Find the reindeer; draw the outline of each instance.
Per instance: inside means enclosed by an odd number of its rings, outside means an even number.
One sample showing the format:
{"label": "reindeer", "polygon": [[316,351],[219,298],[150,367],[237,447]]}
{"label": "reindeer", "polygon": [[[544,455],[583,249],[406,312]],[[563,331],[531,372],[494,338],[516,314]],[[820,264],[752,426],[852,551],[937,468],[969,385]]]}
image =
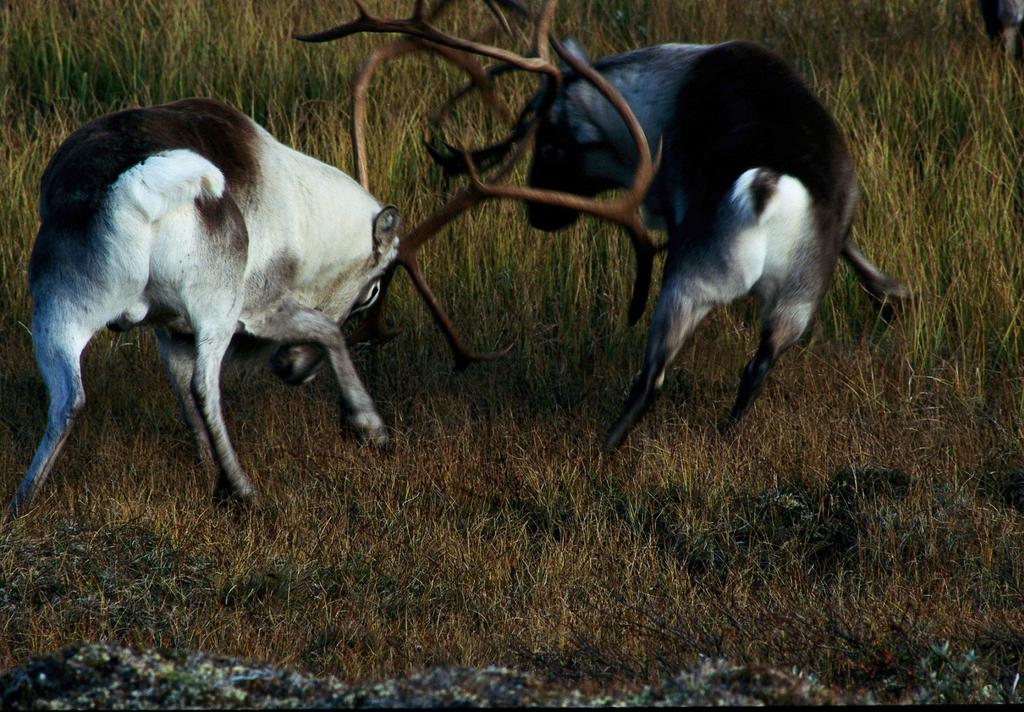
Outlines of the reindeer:
{"label": "reindeer", "polygon": [[155,328],[159,351],[203,463],[218,470],[217,492],[250,501],[256,494],[229,441],[220,405],[220,370],[227,353],[254,358],[273,354],[272,367],[289,383],[305,382],[315,371],[318,353],[326,353],[339,384],[348,422],[366,439],[379,444],[387,439],[385,427],[353,366],[338,323],[371,304],[380,291],[379,281],[397,255],[399,216],[394,206],[383,206],[343,172],[285,146],[243,113],[210,99],[189,99],[163,105],[123,111],[99,118],[75,131],[57,150],[42,175],[40,203],[41,224],[30,259],[29,284],[33,303],[32,334],[38,365],[51,395],[46,429],[28,470],[9,508],[17,516],[34,500],[50,472],[85,401],[80,360],[85,345],[104,327],[119,331],[142,325]]}
{"label": "reindeer", "polygon": [[[514,67],[544,75],[545,86],[521,112],[520,120],[504,142],[473,151],[431,139],[432,154],[448,174],[469,173],[471,183],[446,206],[415,229],[416,241],[404,242],[398,258],[420,286],[423,278],[415,268],[414,251],[453,216],[485,198],[498,197],[526,200],[531,225],[550,232],[570,225],[581,212],[613,220],[629,230],[637,256],[637,273],[629,315],[635,322],[644,310],[655,246],[634,213],[641,207],[647,224],[668,232],[663,285],[648,333],[643,366],[605,443],[606,453],[617,448],[650,405],[664,381],[666,370],[706,313],[752,292],[762,302],[763,324],[760,345],[743,372],[729,422],[735,424],[750,410],[778,357],[804,335],[830,283],[840,254],[875,299],[909,298],[909,290],[874,266],[857,248],[850,235],[857,195],[853,164],[844,140],[832,117],[783,59],[749,41],[704,45],[667,44],[632,51],[591,64],[578,44],[563,45],[549,34],[555,1],[547,1],[535,21],[534,58],[443,33],[432,22],[420,0],[408,19],[372,17],[360,1],[354,0],[360,17],[332,29],[297,38],[317,43],[364,32],[391,32],[409,35],[428,46],[440,45],[504,62],[488,71],[492,76]],[[508,174],[532,136],[536,138],[528,187],[494,183]],[[462,364],[472,360],[430,294],[422,290]],[[629,188],[622,200],[601,203],[594,197],[608,189]],[[529,13],[520,3],[507,0],[501,4],[523,16]],[[480,169],[499,165],[491,181],[482,180]],[[549,58],[549,44],[564,62],[559,67]],[[649,145],[659,146],[653,160]],[[442,111],[464,92],[449,99]]]}
{"label": "reindeer", "polygon": [[[853,162],[841,134],[826,110],[782,58],[749,41],[712,45],[659,45],[603,59],[593,65],[623,96],[636,113],[650,142],[662,142],[664,158],[643,203],[648,222],[665,230],[669,238],[661,291],[649,330],[643,367],[607,440],[605,450],[614,451],[647,408],[664,381],[666,369],[709,310],[751,293],[761,301],[763,322],[760,346],[745,368],[729,421],[736,424],[749,410],[777,359],[804,335],[828,287],[839,255],[843,256],[876,299],[909,297],[907,289],[878,269],[856,248],[851,231],[857,195]],[[538,130],[529,178],[530,185],[590,195],[630,184],[636,163],[635,152],[619,115],[589,84],[568,73]],[[528,213],[530,224],[544,231],[559,230],[575,222],[578,212],[563,207],[531,204]],[[577,43],[570,46],[581,62],[590,62]]]}
{"label": "reindeer", "polygon": [[1024,22],[1024,0],[978,0],[986,31],[989,37],[994,40],[998,38],[1002,45],[1006,56],[1018,60],[1024,59],[1024,49],[1021,42],[1021,27]]}

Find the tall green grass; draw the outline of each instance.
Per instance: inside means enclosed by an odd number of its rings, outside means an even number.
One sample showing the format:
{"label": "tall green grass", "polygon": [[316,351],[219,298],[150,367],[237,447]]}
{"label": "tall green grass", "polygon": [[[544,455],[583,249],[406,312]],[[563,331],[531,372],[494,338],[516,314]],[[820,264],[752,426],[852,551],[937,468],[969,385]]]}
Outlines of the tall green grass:
{"label": "tall green grass", "polygon": [[[971,3],[852,2],[837,6],[799,2],[707,3],[679,2],[590,2],[562,9],[560,28],[583,38],[595,56],[622,50],[641,42],[711,41],[740,36],[766,42],[799,68],[835,115],[855,150],[863,199],[855,234],[867,253],[910,285],[919,299],[898,328],[901,343],[890,345],[917,370],[954,367],[969,392],[983,392],[990,381],[1017,374],[1021,364],[1021,201],[1020,158],[1022,107],[1019,70],[1000,61],[981,39]],[[2,96],[5,171],[3,297],[9,313],[24,323],[29,315],[22,275],[35,227],[35,188],[44,163],[61,139],[86,120],[110,111],[195,95],[212,95],[238,105],[285,141],[343,168],[350,167],[348,81],[373,38],[356,38],[332,45],[304,45],[288,38],[292,31],[324,27],[348,17],[345,4],[225,2],[121,3],[68,1],[9,3],[3,10]],[[514,206],[485,207],[426,252],[431,273],[456,311],[464,304],[517,307],[498,325],[529,341],[531,323],[575,313],[605,315],[618,332],[632,268],[614,230],[590,223],[562,237],[530,234]],[[411,221],[426,213],[441,200],[440,187],[420,148],[420,116],[435,103],[437,82],[453,82],[448,68],[418,58],[382,72],[373,90],[371,133],[373,188],[383,198],[398,203]],[[842,270],[821,316],[827,338],[847,341],[882,333],[851,275]],[[397,314],[412,319],[407,296],[400,295]],[[457,17],[453,29],[465,30],[480,17]],[[380,3],[384,11],[402,11],[402,3]]]}

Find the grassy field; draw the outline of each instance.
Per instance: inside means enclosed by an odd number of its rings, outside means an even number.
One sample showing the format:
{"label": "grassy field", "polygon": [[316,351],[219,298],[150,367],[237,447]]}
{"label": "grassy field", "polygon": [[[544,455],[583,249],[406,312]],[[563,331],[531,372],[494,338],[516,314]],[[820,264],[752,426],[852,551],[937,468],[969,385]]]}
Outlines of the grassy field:
{"label": "grassy field", "polygon": [[[785,356],[739,434],[723,438],[717,432],[758,334],[757,310],[744,304],[712,314],[680,356],[659,402],[612,461],[598,451],[640,360],[646,320],[630,329],[625,312],[634,269],[627,242],[617,231],[589,220],[557,236],[531,231],[519,205],[487,205],[422,251],[424,270],[475,347],[516,346],[507,359],[454,373],[443,341],[403,277],[396,282],[387,318],[405,331],[385,346],[360,350],[356,363],[394,436],[390,452],[362,448],[339,427],[335,385],[325,377],[291,390],[265,372],[228,371],[224,394],[232,440],[264,499],[251,513],[216,508],[147,332],[97,336],[83,360],[89,403],[38,505],[17,522],[0,522],[0,670],[67,643],[94,640],[232,655],[363,680],[441,664],[507,664],[565,679],[641,683],[708,655],[806,670],[831,684],[897,697],[923,685],[948,686],[947,698],[1007,698],[1024,662],[1024,330],[1023,76],[986,43],[973,0],[771,0],[588,0],[564,4],[557,28],[582,38],[595,57],[663,41],[759,40],[783,55],[807,78],[850,139],[863,196],[854,234],[867,255],[911,287],[918,299],[890,325],[878,317],[848,268],[840,267],[809,340]],[[350,171],[348,79],[377,37],[312,46],[290,40],[290,32],[319,29],[352,16],[347,2],[225,1],[0,1],[0,499],[8,500],[27,467],[45,422],[46,394],[32,356],[26,270],[37,223],[38,182],[49,156],[78,124],[109,111],[201,94],[230,101],[298,149]],[[420,146],[420,116],[454,78],[440,65],[411,59],[383,70],[374,87],[370,127],[372,191],[415,222],[443,200],[443,187]],[[477,17],[464,14],[451,25],[467,32]]]}

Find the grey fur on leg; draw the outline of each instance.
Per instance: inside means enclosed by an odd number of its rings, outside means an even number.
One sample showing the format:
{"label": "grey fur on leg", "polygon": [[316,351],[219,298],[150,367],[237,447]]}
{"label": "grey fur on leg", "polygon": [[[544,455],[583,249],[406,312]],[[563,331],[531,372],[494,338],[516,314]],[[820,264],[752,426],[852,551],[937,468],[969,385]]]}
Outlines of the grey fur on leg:
{"label": "grey fur on leg", "polygon": [[65,444],[75,420],[85,406],[85,394],[81,374],[80,356],[85,344],[53,343],[50,338],[50,324],[35,325],[34,335],[38,363],[48,389],[50,401],[46,429],[28,470],[21,482],[9,508],[10,515],[17,517],[34,501],[52,470],[57,457]]}
{"label": "grey fur on leg", "polygon": [[176,334],[164,329],[156,329],[157,345],[172,387],[179,404],[182,417],[190,431],[197,449],[199,461],[204,470],[212,474],[218,469],[214,456],[208,431],[192,391],[192,382],[195,370],[196,358],[194,339],[188,335]]}
{"label": "grey fur on leg", "polygon": [[288,344],[316,344],[326,351],[340,388],[341,400],[349,424],[356,429],[362,438],[374,444],[383,445],[387,440],[387,432],[382,420],[375,410],[372,400],[362,384],[351,360],[344,337],[338,325],[324,313],[300,304],[290,297],[286,297],[274,308],[265,310],[255,317],[243,318],[245,331],[254,336]]}
{"label": "grey fur on leg", "polygon": [[663,286],[648,335],[644,366],[632,387],[621,415],[612,428],[604,446],[605,455],[611,454],[622,442],[636,423],[650,407],[665,378],[665,371],[677,355],[682,346],[710,310],[712,305],[697,303],[684,292],[685,278],[676,278]]}
{"label": "grey fur on leg", "polygon": [[252,501],[256,495],[253,485],[241,467],[228,437],[220,404],[220,372],[222,360],[231,339],[230,331],[208,333],[202,329],[196,328],[196,362],[191,384],[191,392],[206,427],[210,443],[220,469],[220,475],[217,486],[218,492],[228,488],[233,496],[242,501]]}

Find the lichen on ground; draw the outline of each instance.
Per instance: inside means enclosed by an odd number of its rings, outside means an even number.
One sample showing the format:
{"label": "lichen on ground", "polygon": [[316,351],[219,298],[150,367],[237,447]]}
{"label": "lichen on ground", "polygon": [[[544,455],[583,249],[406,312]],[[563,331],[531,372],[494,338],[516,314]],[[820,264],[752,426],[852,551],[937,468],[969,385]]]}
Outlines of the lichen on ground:
{"label": "lichen on ground", "polygon": [[871,701],[845,696],[804,675],[765,668],[737,667],[720,660],[708,660],[655,686],[636,691],[583,691],[545,681],[534,675],[504,668],[437,668],[403,678],[351,686],[333,677],[316,677],[278,668],[201,654],[150,650],[137,651],[109,644],[95,643],[68,647],[52,655],[34,659],[23,666],[0,674],[0,709],[180,708],[359,707],[443,707],[576,706],[822,704]]}

